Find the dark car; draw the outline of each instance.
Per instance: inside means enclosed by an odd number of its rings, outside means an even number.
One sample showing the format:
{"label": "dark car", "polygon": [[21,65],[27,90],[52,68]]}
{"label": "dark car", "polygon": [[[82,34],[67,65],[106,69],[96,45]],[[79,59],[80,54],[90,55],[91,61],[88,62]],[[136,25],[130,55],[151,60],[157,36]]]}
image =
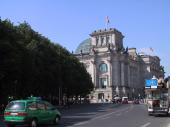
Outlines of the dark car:
{"label": "dark car", "polygon": [[122,97],[122,104],[128,104],[128,97]]}
{"label": "dark car", "polygon": [[113,103],[121,103],[122,101],[120,97],[117,96],[113,98],[115,99],[112,100]]}
{"label": "dark car", "polygon": [[139,104],[139,100],[137,99],[136,98],[133,102],[133,104]]}

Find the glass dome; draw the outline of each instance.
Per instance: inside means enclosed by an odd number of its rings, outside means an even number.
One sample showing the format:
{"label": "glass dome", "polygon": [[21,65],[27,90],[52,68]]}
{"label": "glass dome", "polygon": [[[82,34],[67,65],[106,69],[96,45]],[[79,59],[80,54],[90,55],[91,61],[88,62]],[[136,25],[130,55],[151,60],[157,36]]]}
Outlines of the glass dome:
{"label": "glass dome", "polygon": [[91,43],[91,39],[89,38],[80,43],[75,52],[76,54],[80,54],[82,50],[82,53],[90,53],[90,51],[92,47]]}

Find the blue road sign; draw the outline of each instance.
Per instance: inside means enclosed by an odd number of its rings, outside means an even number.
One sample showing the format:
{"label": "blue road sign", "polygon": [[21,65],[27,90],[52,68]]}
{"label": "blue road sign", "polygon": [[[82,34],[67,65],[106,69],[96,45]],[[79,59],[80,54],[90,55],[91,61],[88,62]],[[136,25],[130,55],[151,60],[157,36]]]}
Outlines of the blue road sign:
{"label": "blue road sign", "polygon": [[148,79],[150,80],[145,80],[145,88],[157,88],[158,83],[157,79]]}

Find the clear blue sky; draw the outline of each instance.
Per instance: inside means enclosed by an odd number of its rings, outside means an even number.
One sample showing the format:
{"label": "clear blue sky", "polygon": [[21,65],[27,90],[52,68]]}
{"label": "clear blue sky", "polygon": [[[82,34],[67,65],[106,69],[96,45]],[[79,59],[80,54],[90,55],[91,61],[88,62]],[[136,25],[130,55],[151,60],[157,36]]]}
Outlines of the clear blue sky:
{"label": "clear blue sky", "polygon": [[169,47],[170,39],[170,0],[0,0],[0,13],[1,19],[9,19],[16,24],[24,21],[28,22],[32,27],[32,28],[48,38],[55,43],[59,43],[70,51],[75,51],[80,42],[89,37],[89,35],[92,31],[105,28],[105,17],[109,15],[110,22],[110,26],[115,28],[122,32],[125,37],[124,40],[124,46],[135,47],[139,50],[142,48],[148,48],[152,47],[154,50],[154,54],[159,56],[161,60],[161,64],[165,67],[166,75],[170,75],[170,45]]}

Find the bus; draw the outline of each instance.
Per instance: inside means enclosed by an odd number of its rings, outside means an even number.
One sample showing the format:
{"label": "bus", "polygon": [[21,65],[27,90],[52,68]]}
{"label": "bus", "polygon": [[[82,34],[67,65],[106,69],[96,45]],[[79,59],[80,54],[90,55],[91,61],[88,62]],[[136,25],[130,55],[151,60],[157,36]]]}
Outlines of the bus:
{"label": "bus", "polygon": [[169,89],[167,88],[153,88],[149,89],[145,89],[146,99],[146,101],[148,109],[148,115],[167,115],[168,117],[170,109],[169,106],[169,100],[170,100],[168,95]]}

